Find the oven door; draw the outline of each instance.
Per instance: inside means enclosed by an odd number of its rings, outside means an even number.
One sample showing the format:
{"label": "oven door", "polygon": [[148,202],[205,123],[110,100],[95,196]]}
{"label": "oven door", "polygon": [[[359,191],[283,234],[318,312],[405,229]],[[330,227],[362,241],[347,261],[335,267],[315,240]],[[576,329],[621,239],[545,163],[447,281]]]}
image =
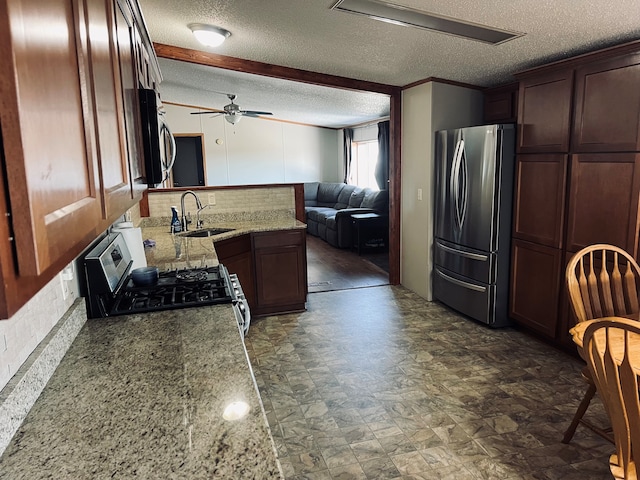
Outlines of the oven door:
{"label": "oven door", "polygon": [[244,337],[248,334],[251,317],[249,305],[244,294],[238,278],[236,274],[229,274],[229,278],[231,287],[230,289],[233,297],[234,297],[232,303],[237,322],[244,339]]}

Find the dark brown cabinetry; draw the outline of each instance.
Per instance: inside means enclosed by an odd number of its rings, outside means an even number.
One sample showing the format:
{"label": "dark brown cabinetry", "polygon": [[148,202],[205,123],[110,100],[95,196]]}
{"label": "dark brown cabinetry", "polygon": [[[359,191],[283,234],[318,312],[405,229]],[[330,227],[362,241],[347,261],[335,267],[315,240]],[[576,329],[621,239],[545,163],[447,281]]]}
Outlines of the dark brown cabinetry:
{"label": "dark brown cabinetry", "polygon": [[241,236],[221,241],[215,242],[215,248],[219,261],[226,267],[229,272],[237,275],[252,312],[256,308],[255,277],[251,238],[251,234],[246,234]]}
{"label": "dark brown cabinetry", "polygon": [[504,123],[515,123],[517,119],[518,99],[518,82],[506,85],[484,90],[483,95],[484,99],[483,118],[485,124]]}
{"label": "dark brown cabinetry", "polygon": [[237,274],[250,306],[252,314],[256,316],[304,310],[307,296],[306,236],[306,230],[284,230],[249,234],[221,241],[215,243],[216,253],[220,262],[225,265],[229,272]]}
{"label": "dark brown cabinetry", "polygon": [[640,154],[628,153],[609,153],[605,154],[572,154],[567,226],[566,231],[566,249],[574,253],[590,244],[605,243],[618,246],[632,253],[635,251],[638,214],[638,202],[640,190]]}
{"label": "dark brown cabinetry", "polygon": [[637,256],[638,240],[638,202],[640,198],[640,89],[640,42],[635,42],[517,74],[520,81],[518,123],[519,135],[513,229],[510,315],[518,323],[547,337],[558,345],[571,346],[567,333],[574,321],[570,314],[565,288],[564,269],[572,254],[592,243],[607,243],[619,246]]}
{"label": "dark brown cabinetry", "polygon": [[562,233],[564,216],[565,190],[567,170],[567,155],[561,154],[522,154],[517,156],[515,183],[515,207],[513,215],[513,234],[515,238],[533,242],[551,247],[560,248],[562,244]]}
{"label": "dark brown cabinetry", "polygon": [[549,74],[523,79],[520,84],[518,114],[518,152],[525,153],[558,152],[567,152],[569,148],[573,75],[573,70],[562,70]]}
{"label": "dark brown cabinetry", "polygon": [[[133,194],[126,149],[123,145],[123,122],[128,107],[124,105],[114,20],[118,7],[114,0],[54,0],[43,2],[7,0],[0,10],[0,56],[6,60],[0,70],[0,153],[4,167],[0,173],[0,207],[3,213],[0,222],[0,267],[2,279],[0,290],[0,318],[8,318],[73,259],[104,229],[140,197]],[[151,43],[146,43],[150,59],[155,60]],[[132,11],[140,12],[137,3],[128,4]]]}
{"label": "dark brown cabinetry", "polygon": [[288,230],[276,232],[263,232],[253,234],[253,242],[256,282],[257,306],[256,311],[257,315],[280,312],[305,310],[307,291],[306,248],[306,232],[302,230]]}
{"label": "dark brown cabinetry", "polygon": [[561,250],[515,239],[512,243],[512,255],[513,263],[511,283],[511,317],[519,323],[528,327],[551,338],[555,336],[558,319],[558,301],[560,292]]}
{"label": "dark brown cabinetry", "polygon": [[627,152],[640,150],[640,54],[631,54],[620,57],[606,60],[580,67],[576,71],[575,100],[575,116],[572,140],[572,150],[578,152]]}

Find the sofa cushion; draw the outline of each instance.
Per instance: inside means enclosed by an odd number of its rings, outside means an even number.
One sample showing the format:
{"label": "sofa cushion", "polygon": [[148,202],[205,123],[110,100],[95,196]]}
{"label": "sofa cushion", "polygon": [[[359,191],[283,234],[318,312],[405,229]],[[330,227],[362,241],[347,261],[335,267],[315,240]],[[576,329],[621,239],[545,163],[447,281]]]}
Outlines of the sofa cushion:
{"label": "sofa cushion", "polygon": [[322,218],[322,223],[324,223],[324,218],[328,215],[335,215],[335,209],[328,207],[306,207],[305,210],[306,210],[308,219],[310,219],[316,222],[320,222]]}
{"label": "sofa cushion", "polygon": [[339,209],[343,209],[348,207],[351,194],[355,191],[357,187],[353,185],[346,184],[339,193],[337,201],[334,208]]}
{"label": "sofa cushion", "polygon": [[317,205],[324,207],[334,207],[338,200],[339,194],[346,184],[342,183],[333,183],[323,182],[319,184],[318,188]]}
{"label": "sofa cushion", "polygon": [[313,206],[317,204],[317,199],[319,182],[310,182],[304,184],[304,196],[305,206]]}
{"label": "sofa cushion", "polygon": [[361,207],[361,204],[364,198],[366,193],[365,189],[357,188],[351,193],[348,204],[348,208],[357,208]]}
{"label": "sofa cushion", "polygon": [[331,230],[335,230],[337,229],[336,222],[336,216],[326,217],[326,225],[327,229]]}
{"label": "sofa cushion", "polygon": [[379,191],[372,191],[367,193],[361,204],[361,208],[367,208],[372,209],[376,211],[386,213],[388,210],[388,190],[381,190]]}

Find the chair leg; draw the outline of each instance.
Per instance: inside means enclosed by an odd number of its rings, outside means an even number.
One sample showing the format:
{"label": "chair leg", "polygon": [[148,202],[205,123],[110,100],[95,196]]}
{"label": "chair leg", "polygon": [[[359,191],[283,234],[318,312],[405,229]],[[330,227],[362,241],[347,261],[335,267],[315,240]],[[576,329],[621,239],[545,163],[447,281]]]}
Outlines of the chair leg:
{"label": "chair leg", "polygon": [[574,436],[575,432],[580,421],[588,408],[590,403],[594,396],[596,392],[596,387],[594,384],[590,384],[581,402],[578,407],[571,424],[566,431],[562,440],[562,443],[568,444]]}

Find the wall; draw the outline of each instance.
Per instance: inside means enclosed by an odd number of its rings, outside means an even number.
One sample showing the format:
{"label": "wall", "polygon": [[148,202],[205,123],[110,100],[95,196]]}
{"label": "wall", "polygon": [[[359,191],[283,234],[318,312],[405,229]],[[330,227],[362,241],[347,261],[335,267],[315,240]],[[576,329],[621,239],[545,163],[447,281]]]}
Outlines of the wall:
{"label": "wall", "polygon": [[294,124],[277,121],[245,117],[235,125],[228,123],[223,116],[190,115],[200,109],[164,102],[167,122],[174,134],[203,134],[206,179],[209,186],[260,184],[271,183],[290,183],[314,181],[337,181],[341,178],[339,130]]}
{"label": "wall", "polygon": [[[401,225],[401,284],[415,292],[427,300],[431,300],[431,284],[433,229],[433,172],[435,144],[434,135],[438,130],[482,124],[483,97],[481,91],[435,82],[429,82],[403,91],[402,102],[402,132]],[[418,199],[418,189],[422,190],[422,200]]]}

